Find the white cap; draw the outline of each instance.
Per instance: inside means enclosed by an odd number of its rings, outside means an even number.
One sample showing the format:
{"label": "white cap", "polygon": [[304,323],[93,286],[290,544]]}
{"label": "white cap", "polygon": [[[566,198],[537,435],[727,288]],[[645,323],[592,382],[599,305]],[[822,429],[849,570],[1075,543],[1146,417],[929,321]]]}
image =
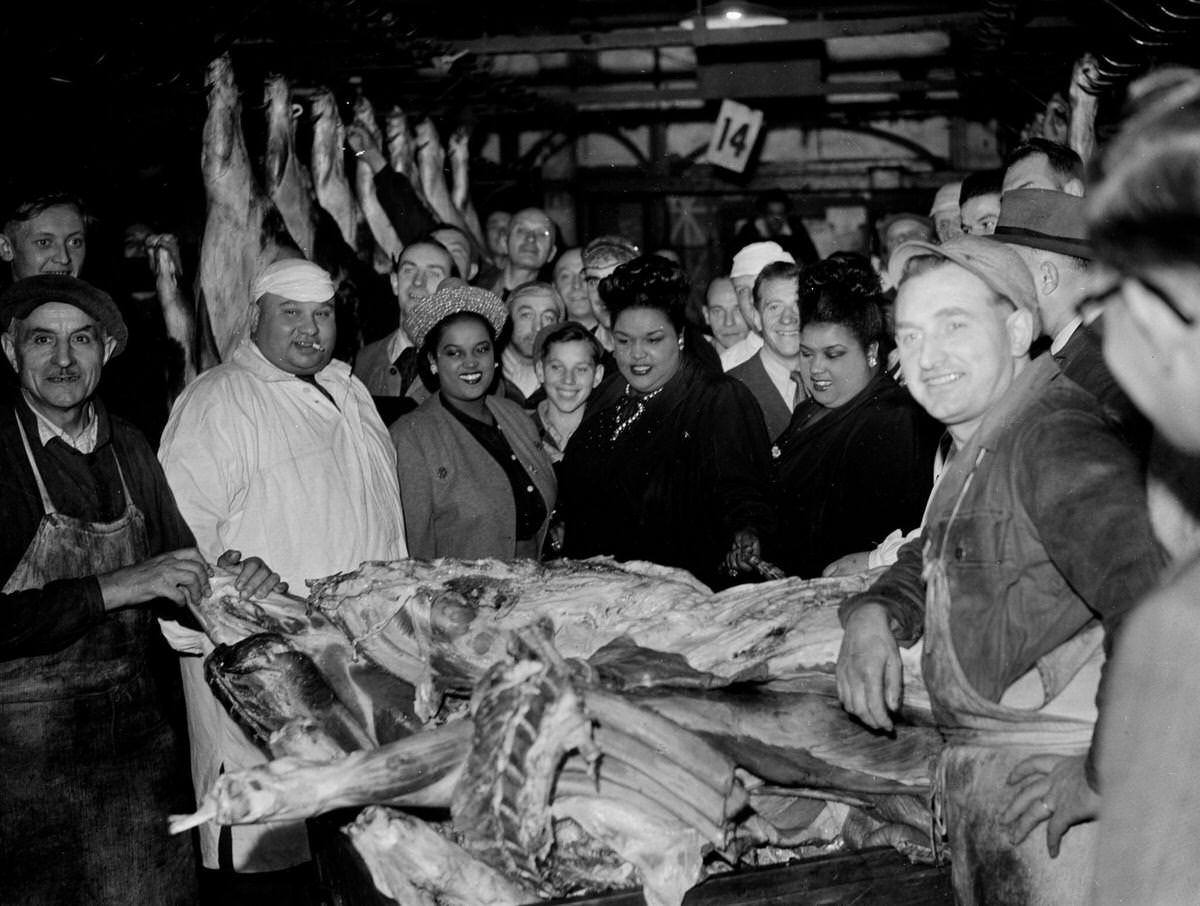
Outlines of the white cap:
{"label": "white cap", "polygon": [[774,241],[763,241],[752,243],[744,247],[734,256],[729,277],[733,278],[745,276],[757,276],[766,265],[776,262],[796,263],[794,257]]}

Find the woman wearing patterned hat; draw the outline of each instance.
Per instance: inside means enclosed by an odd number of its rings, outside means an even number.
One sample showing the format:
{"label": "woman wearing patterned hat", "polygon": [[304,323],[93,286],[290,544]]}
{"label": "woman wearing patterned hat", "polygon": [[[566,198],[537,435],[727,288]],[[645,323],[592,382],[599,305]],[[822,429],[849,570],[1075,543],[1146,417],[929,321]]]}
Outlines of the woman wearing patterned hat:
{"label": "woman wearing patterned hat", "polygon": [[508,314],[504,304],[492,293],[451,278],[413,308],[408,323],[411,337],[421,352],[420,363],[437,381],[438,392],[392,426],[410,555],[419,558],[537,558],[556,497],[555,475],[529,417],[517,404],[489,393],[497,376],[495,342]]}

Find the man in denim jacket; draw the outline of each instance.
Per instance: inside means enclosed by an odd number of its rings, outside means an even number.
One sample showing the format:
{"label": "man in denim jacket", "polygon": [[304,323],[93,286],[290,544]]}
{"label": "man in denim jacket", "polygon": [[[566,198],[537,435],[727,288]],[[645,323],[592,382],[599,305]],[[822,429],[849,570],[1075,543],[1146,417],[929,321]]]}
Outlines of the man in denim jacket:
{"label": "man in denim jacket", "polygon": [[[1020,863],[1007,903],[1055,902],[1051,887],[1067,860],[1038,865],[1039,854],[1016,851],[1037,824],[1048,820],[1046,849],[1055,857],[1067,828],[1094,817],[1098,800],[1088,751],[1096,714],[1053,719],[1046,707],[1080,675],[1090,637],[1109,647],[1120,620],[1157,578],[1166,560],[1150,528],[1141,473],[1134,456],[1109,427],[1096,400],[1061,374],[1051,356],[1030,361],[1029,344],[1039,331],[1034,285],[1015,251],[991,239],[967,235],[938,246],[916,242],[903,245],[892,260],[893,276],[900,285],[896,303],[896,338],[905,380],[915,399],[947,427],[955,446],[927,507],[922,536],[901,550],[898,561],[866,592],[845,602],[841,612],[845,633],[838,664],[838,688],[844,707],[872,727],[888,729],[902,689],[898,644],[911,645],[924,636],[923,670],[934,712],[951,745],[941,767],[958,891],[964,903],[974,902],[988,865]],[[1005,747],[1031,729],[1062,734],[1045,746]],[[1032,701],[1008,697],[1035,668],[1041,695]],[[1067,886],[1086,897],[1086,886],[1071,879]],[[1078,861],[1091,867],[1087,852]]]}

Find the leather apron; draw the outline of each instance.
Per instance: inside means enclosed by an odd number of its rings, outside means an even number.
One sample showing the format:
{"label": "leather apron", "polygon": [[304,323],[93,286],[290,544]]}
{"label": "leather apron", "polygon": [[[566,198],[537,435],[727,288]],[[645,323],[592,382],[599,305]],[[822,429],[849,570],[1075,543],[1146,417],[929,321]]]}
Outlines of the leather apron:
{"label": "leather apron", "polygon": [[934,807],[940,830],[949,843],[956,903],[965,906],[1083,906],[1089,902],[1094,850],[1095,823],[1073,826],[1063,838],[1058,858],[1049,858],[1043,822],[1017,847],[1013,846],[1000,819],[1015,789],[1006,780],[1017,763],[1034,754],[1083,755],[1090,745],[1095,722],[1094,700],[1103,659],[1103,629],[1095,624],[1040,659],[1035,669],[1013,685],[1028,687],[1030,678],[1040,686],[1034,707],[1013,706],[1008,690],[999,703],[986,700],[975,691],[963,670],[954,647],[950,618],[952,603],[946,568],[955,519],[971,484],[970,476],[988,453],[981,451],[959,492],[937,549],[927,543],[925,559],[926,604],[923,673],[935,714],[947,740],[934,775]]}
{"label": "leather apron", "polygon": [[[174,732],[163,717],[165,700],[148,665],[148,650],[157,628],[148,607],[115,611],[79,639],[57,652],[0,662],[0,862],[0,903],[45,906],[90,904],[188,904],[196,902],[196,877],[190,838],[167,836],[164,819],[187,788]],[[26,551],[2,590],[9,593],[42,587],[51,581],[101,574],[145,560],[148,554],[145,516],[132,501],[119,461],[117,467],[127,508],[115,522],[92,523],[57,513],[36,463],[24,426],[17,422],[45,513]]]}

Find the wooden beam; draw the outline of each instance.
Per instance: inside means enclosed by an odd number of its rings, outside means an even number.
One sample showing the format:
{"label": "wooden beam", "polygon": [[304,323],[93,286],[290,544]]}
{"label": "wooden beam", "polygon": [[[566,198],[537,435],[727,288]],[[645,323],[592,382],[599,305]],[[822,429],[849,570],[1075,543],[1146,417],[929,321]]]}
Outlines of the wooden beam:
{"label": "wooden beam", "polygon": [[[580,107],[669,104],[703,102],[710,99],[699,87],[673,88],[657,88],[648,85],[646,89],[561,88],[546,87],[537,89],[537,93],[546,98]],[[798,84],[789,97],[827,97],[831,95],[886,95],[959,91],[963,84],[957,79],[929,79],[916,81],[881,81],[823,82],[816,84]],[[752,101],[759,99],[751,96],[741,97],[737,100]],[[771,97],[781,97],[785,94],[778,90]],[[937,98],[930,103],[941,103]]]}
{"label": "wooden beam", "polygon": [[691,46],[726,46],[757,43],[793,43],[833,38],[904,33],[914,31],[966,29],[980,21],[979,13],[947,13],[921,16],[901,16],[871,19],[825,19],[794,22],[783,25],[736,29],[690,29],[677,28],[619,30],[602,32],[550,35],[519,35],[499,36],[456,43],[455,49],[468,51],[478,55],[583,51]]}

